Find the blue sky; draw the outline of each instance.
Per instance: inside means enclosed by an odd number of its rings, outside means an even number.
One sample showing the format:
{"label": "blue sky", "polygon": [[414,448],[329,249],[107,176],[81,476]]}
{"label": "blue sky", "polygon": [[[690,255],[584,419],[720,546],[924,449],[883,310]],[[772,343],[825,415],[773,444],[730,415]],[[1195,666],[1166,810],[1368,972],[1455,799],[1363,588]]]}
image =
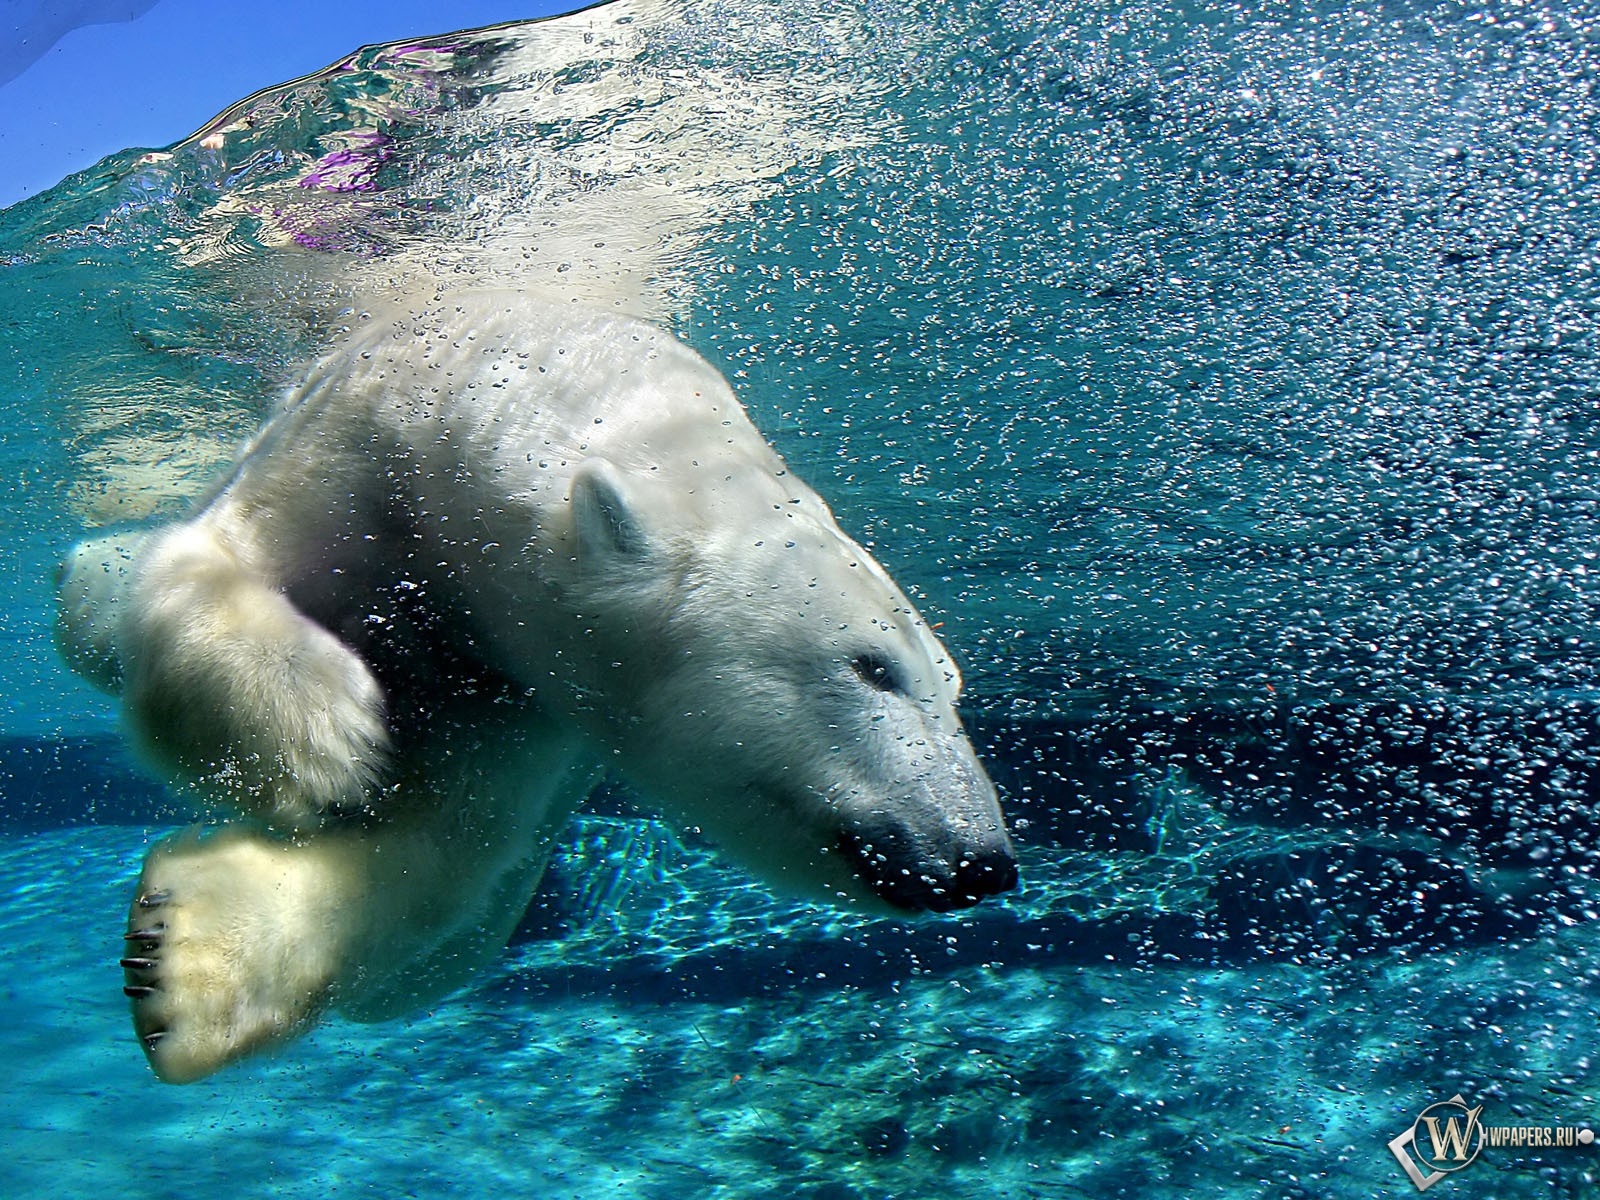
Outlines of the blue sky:
{"label": "blue sky", "polygon": [[126,147],[161,147],[184,137],[230,103],[258,89],[318,69],[361,45],[569,11],[584,5],[584,0],[280,0],[267,4],[215,0],[0,0],[0,208],[46,189],[68,175]]}

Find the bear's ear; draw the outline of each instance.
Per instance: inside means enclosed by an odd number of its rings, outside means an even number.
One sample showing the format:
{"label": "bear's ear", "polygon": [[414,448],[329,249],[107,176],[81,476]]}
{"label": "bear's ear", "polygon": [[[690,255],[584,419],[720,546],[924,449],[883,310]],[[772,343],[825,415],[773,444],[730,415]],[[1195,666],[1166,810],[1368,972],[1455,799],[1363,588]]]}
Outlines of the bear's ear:
{"label": "bear's ear", "polygon": [[638,508],[629,498],[629,481],[607,459],[595,457],[582,462],[573,476],[571,498],[577,547],[581,558],[641,558],[649,549],[650,538],[638,515]]}

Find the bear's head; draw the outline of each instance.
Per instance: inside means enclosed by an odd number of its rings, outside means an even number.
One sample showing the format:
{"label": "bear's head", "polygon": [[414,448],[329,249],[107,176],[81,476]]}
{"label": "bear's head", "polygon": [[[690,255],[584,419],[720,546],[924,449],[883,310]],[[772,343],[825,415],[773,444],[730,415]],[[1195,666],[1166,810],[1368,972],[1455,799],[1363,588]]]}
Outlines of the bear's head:
{"label": "bear's head", "polygon": [[579,466],[571,486],[573,590],[586,648],[579,703],[627,776],[677,820],[700,830],[760,875],[789,892],[903,910],[951,910],[1013,888],[1017,867],[993,786],[978,761],[956,713],[961,677],[949,654],[884,569],[838,527],[825,504],[754,436],[729,442],[760,449],[693,463],[703,473],[687,485],[682,473],[627,469],[596,457]]}

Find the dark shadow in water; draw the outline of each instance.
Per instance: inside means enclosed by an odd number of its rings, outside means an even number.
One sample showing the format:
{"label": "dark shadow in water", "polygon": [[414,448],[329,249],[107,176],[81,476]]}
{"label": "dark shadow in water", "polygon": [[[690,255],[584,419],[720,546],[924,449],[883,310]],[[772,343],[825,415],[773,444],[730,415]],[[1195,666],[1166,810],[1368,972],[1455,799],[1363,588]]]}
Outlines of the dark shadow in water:
{"label": "dark shadow in water", "polygon": [[[1595,855],[1596,708],[1565,699],[1518,710],[1368,703],[1339,707],[1127,712],[1083,722],[975,723],[974,737],[1004,793],[1023,848],[1024,891],[1012,901],[988,904],[959,918],[833,926],[825,919],[775,924],[770,936],[693,939],[596,960],[580,954],[537,971],[546,985],[606,992],[628,989],[712,998],[851,984],[876,986],[922,972],[986,963],[1233,963],[1283,958],[1326,965],[1376,953],[1419,954],[1522,937],[1591,908],[1588,865]],[[0,834],[18,835],[82,823],[156,826],[187,821],[184,805],[143,776],[115,737],[52,740],[0,739]],[[592,852],[579,845],[558,857],[516,934],[519,943],[560,941],[594,920]],[[1085,864],[1139,872],[1154,883],[1135,902],[1111,903],[1082,872]],[[688,882],[713,915],[739,882],[692,846],[685,853],[705,866]],[[625,789],[606,786],[592,799],[590,816],[630,820],[639,813]],[[624,870],[649,874],[653,852],[648,837],[626,852]]]}

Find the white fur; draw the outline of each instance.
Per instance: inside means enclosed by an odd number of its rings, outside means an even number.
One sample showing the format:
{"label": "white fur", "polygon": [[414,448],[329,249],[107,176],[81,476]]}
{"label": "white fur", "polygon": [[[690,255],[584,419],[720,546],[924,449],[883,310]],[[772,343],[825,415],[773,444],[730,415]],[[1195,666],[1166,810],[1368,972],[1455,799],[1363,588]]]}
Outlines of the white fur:
{"label": "white fur", "polygon": [[234,1059],[299,1035],[329,1008],[366,1021],[402,1015],[461,986],[501,948],[534,891],[554,834],[596,780],[592,759],[569,737],[502,697],[478,698],[416,746],[388,789],[393,808],[385,822],[336,825],[313,837],[283,838],[253,823],[189,829],[156,845],[146,860],[130,916],[130,929],[155,934],[148,941],[133,937],[128,953],[160,962],[159,970],[129,970],[130,983],[158,982],[151,995],[134,1003],[135,1030],[145,1043],[154,1070],[169,1082],[191,1081]]}
{"label": "white fur", "polygon": [[120,688],[134,740],[157,770],[246,821],[184,835],[152,851],[135,905],[128,975],[137,1026],[162,1077],[185,1080],[302,1030],[330,1005],[356,1017],[384,1017],[457,985],[504,941],[536,884],[549,841],[602,767],[616,767],[672,816],[701,829],[782,888],[851,904],[952,907],[1008,887],[1014,871],[993,790],[974,757],[955,712],[959,673],[905,596],[758,435],[719,373],[668,334],[639,322],[510,293],[473,292],[365,315],[348,342],[315,367],[191,518],[125,542],[90,541],[69,557],[62,579],[61,641],[68,660],[102,685]]}
{"label": "white fur", "polygon": [[382,693],[366,664],[346,646],[300,613],[280,591],[254,574],[210,524],[179,524],[152,537],[142,551],[131,604],[117,632],[125,711],[132,734],[147,757],[173,779],[187,781],[233,809],[291,828],[314,826],[325,812],[360,809],[382,773],[387,749]]}

